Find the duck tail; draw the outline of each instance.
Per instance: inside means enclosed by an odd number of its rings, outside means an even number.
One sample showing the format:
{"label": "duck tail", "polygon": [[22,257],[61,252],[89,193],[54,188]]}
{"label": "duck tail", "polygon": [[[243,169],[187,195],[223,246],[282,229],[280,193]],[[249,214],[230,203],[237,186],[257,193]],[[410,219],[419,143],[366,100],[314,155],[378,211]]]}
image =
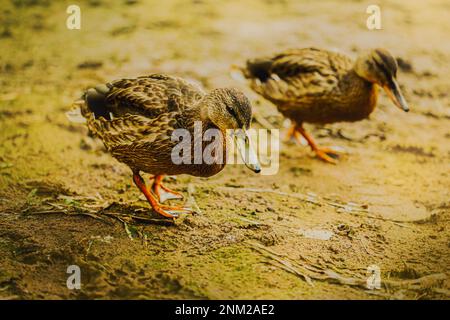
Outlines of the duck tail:
{"label": "duck tail", "polygon": [[92,118],[95,119],[99,117],[103,117],[107,120],[111,120],[111,114],[107,107],[106,98],[107,94],[110,89],[107,85],[99,85],[85,91],[81,98],[73,103],[73,108],[69,111],[65,113],[69,121],[76,123],[86,123],[88,119]]}
{"label": "duck tail", "polygon": [[253,59],[255,60],[251,60],[247,61],[247,67],[246,69],[250,78],[258,79],[262,82],[264,82],[271,77],[270,71],[273,62],[269,59]]}
{"label": "duck tail", "polygon": [[107,84],[98,85],[93,88],[89,88],[84,94],[83,98],[84,98],[85,103],[81,110],[82,114],[86,117],[91,114],[96,118],[102,117],[107,120],[111,120],[111,115],[106,101],[107,95],[110,89]]}

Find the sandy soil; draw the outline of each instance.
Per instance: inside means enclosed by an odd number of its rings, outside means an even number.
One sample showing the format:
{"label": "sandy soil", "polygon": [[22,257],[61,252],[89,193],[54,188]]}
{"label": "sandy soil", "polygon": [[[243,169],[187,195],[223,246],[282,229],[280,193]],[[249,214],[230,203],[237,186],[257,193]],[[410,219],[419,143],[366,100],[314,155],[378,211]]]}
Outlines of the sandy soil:
{"label": "sandy soil", "polygon": [[[4,1],[0,9],[0,112],[1,135],[0,158],[0,297],[8,299],[85,298],[179,298],[372,299],[448,299],[450,295],[449,269],[450,165],[450,48],[449,1],[412,2],[386,1],[381,2],[383,30],[370,31],[365,27],[367,3],[360,1],[235,1],[117,1],[112,6],[101,0],[79,1],[82,12],[82,30],[66,30],[66,2],[42,0]],[[285,48],[314,46],[342,51],[353,56],[370,47],[385,47],[402,59],[399,79],[412,110],[408,115],[397,110],[383,94],[371,119],[351,124],[340,123],[323,127],[307,126],[321,144],[343,146],[348,152],[336,167],[317,160],[307,147],[283,142],[278,175],[260,177],[240,166],[229,166],[220,174],[207,180],[181,175],[167,184],[187,194],[188,186],[203,214],[179,218],[174,225],[150,220],[154,217],[132,182],[129,170],[104,152],[102,145],[87,137],[85,127],[68,123],[64,113],[85,87],[117,78],[163,71],[199,81],[208,89],[224,86],[239,86],[252,100],[257,116],[280,128],[283,122],[275,108],[229,77],[228,66],[254,56],[272,53]],[[382,289],[369,291],[365,286],[368,266],[375,264],[381,269]],[[70,290],[66,287],[67,267],[74,264],[81,267],[82,290]],[[253,192],[244,188],[264,189],[269,192]],[[328,240],[318,239],[324,235],[332,235]]]}

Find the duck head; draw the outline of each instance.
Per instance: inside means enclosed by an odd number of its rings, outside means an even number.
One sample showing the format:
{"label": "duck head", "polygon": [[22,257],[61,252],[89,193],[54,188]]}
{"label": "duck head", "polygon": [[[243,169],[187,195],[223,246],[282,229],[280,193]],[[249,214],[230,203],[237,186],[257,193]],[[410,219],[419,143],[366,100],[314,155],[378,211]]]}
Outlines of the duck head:
{"label": "duck head", "polygon": [[360,55],[356,61],[354,69],[359,76],[370,82],[381,86],[395,105],[406,112],[410,111],[408,105],[402,94],[396,78],[398,66],[395,58],[385,49],[376,49],[367,53]]}
{"label": "duck head", "polygon": [[247,131],[250,127],[252,115],[252,111],[250,102],[244,94],[238,90],[233,88],[222,88],[213,90],[205,96],[203,106],[201,110],[202,114],[200,118],[209,120],[219,129],[223,132],[231,129],[232,136],[242,158],[248,168],[257,173],[261,171],[260,165],[256,154],[252,147],[250,138]]}

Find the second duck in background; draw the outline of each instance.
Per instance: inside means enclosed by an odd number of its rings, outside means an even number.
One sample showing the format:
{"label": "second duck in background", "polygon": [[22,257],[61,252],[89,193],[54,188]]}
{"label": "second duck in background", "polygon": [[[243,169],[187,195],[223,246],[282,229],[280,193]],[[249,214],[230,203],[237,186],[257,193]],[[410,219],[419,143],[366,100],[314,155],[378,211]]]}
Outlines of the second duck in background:
{"label": "second duck in background", "polygon": [[345,55],[339,53],[313,48],[287,50],[268,58],[259,58],[247,61],[246,67],[238,69],[248,81],[251,89],[276,105],[279,111],[293,122],[289,135],[299,139],[301,134],[319,158],[330,163],[336,163],[337,152],[329,148],[319,147],[303,127],[303,122],[324,124],[345,121],[357,121],[367,118],[373,111],[377,103],[377,86],[382,87],[396,106],[407,112],[409,108],[401,92],[396,79],[398,66],[394,57],[386,49],[375,49],[359,56],[355,62]]}

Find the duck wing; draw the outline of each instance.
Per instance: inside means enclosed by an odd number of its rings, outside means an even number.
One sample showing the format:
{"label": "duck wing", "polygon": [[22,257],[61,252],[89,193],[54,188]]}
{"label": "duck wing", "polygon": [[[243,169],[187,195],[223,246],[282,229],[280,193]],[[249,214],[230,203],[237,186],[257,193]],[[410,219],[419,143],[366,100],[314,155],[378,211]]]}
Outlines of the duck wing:
{"label": "duck wing", "polygon": [[102,140],[107,150],[113,153],[126,149],[131,153],[130,147],[134,148],[145,145],[149,147],[153,147],[166,144],[171,145],[171,137],[173,130],[179,127],[177,119],[181,112],[173,111],[162,114],[154,118],[149,118],[139,115],[129,115],[111,120],[107,120],[103,118],[95,119],[92,117],[87,119],[88,126],[91,131]]}
{"label": "duck wing", "polygon": [[82,114],[86,117],[92,112],[95,118],[102,118],[109,120],[130,115],[140,115],[147,118],[155,118],[162,114],[169,112],[182,110],[191,106],[203,97],[204,93],[199,87],[181,78],[160,74],[153,74],[151,75],[130,79],[121,79],[87,90],[84,96],[85,100],[85,108],[82,109]]}
{"label": "duck wing", "polygon": [[352,68],[353,64],[351,60],[346,56],[338,53],[312,48],[305,48],[303,49],[294,49],[288,50],[267,59],[257,59],[248,61],[246,69],[244,71],[244,76],[250,80],[250,85],[252,89],[267,99],[277,104],[292,104],[329,94],[334,90],[338,89],[339,79]]}

